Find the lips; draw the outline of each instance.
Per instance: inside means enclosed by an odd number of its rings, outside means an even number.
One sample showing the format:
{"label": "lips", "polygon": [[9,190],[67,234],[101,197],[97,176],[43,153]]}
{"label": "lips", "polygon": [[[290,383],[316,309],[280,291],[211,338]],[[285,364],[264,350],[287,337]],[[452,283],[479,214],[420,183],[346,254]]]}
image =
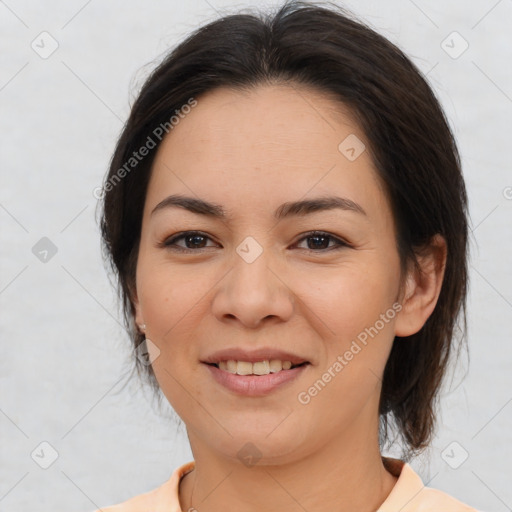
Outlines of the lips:
{"label": "lips", "polygon": [[295,366],[301,365],[304,363],[310,363],[307,359],[296,354],[286,351],[263,347],[255,350],[249,351],[239,348],[230,348],[218,351],[208,356],[200,362],[212,365],[212,364],[218,366],[220,362],[232,360],[237,361],[241,361],[253,363],[272,360],[289,361]]}
{"label": "lips", "polygon": [[236,395],[250,397],[261,397],[279,390],[299,379],[302,374],[308,370],[309,364],[305,362],[297,367],[286,370],[284,369],[275,373],[270,373],[262,375],[244,375],[234,374],[224,370],[220,369],[212,363],[204,365],[210,376],[225,389]]}

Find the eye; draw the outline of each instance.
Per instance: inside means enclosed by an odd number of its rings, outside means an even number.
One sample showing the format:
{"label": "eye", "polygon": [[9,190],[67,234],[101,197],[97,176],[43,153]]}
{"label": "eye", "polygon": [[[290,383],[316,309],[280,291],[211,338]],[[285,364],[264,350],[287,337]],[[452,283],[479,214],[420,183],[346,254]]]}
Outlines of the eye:
{"label": "eye", "polygon": [[[181,233],[169,238],[158,244],[160,248],[163,247],[180,252],[191,253],[198,252],[202,249],[208,248],[206,247],[207,240],[211,240],[210,236],[198,231],[189,231]],[[314,252],[322,252],[339,249],[345,247],[352,247],[348,243],[328,233],[320,231],[309,232],[299,240],[296,245],[305,240],[311,240],[312,242],[307,244],[306,250]],[[176,244],[179,240],[184,240],[185,247]],[[330,242],[335,244],[329,247]]]}
{"label": "eye", "polygon": [[[309,233],[308,233],[299,240],[300,243],[304,240],[312,240],[312,243],[308,243],[306,249],[315,252],[322,252],[339,249],[343,247],[351,247],[348,243],[328,233],[319,231],[314,231]],[[334,241],[334,246],[329,247],[329,240]]]}
{"label": "eye", "polygon": [[[198,231],[187,231],[167,239],[158,245],[164,247],[181,252],[185,252],[189,253],[194,252],[198,252],[198,250],[205,248],[205,244],[207,239],[211,238],[205,234]],[[176,241],[184,239],[186,247],[176,245]]]}

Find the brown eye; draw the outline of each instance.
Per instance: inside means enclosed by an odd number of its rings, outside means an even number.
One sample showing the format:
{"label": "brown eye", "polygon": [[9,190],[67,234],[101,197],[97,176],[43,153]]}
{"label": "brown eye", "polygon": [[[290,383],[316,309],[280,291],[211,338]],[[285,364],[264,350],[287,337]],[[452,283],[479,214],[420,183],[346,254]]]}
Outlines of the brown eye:
{"label": "brown eye", "polygon": [[[178,234],[170,238],[159,244],[160,247],[164,247],[170,250],[189,253],[198,252],[211,246],[207,246],[207,241],[211,239],[207,234],[195,231],[191,231]],[[350,244],[326,232],[309,232],[299,240],[299,243],[305,240],[307,241],[307,246],[305,249],[312,252],[325,252],[342,248],[343,247],[350,247]],[[185,246],[176,244],[182,239]]]}
{"label": "brown eye", "polygon": [[[322,232],[311,232],[299,240],[300,243],[304,240],[308,240],[306,249],[311,251],[318,252],[330,250],[338,249],[342,247],[349,247],[349,244],[332,235],[328,233]],[[329,247],[330,241],[334,241],[334,245]]]}
{"label": "brown eye", "polygon": [[[161,245],[172,250],[175,250],[185,252],[196,252],[199,250],[206,248],[206,241],[211,239],[206,235],[200,232],[190,231],[192,232],[185,232],[172,237],[164,241]],[[185,247],[176,244],[176,242],[184,239]]]}

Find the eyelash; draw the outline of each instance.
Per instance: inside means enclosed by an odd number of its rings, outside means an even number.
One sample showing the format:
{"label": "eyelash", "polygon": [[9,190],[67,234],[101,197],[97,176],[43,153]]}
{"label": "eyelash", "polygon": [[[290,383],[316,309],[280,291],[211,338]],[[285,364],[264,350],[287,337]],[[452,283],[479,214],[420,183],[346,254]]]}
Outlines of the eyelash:
{"label": "eyelash", "polygon": [[[184,253],[197,253],[206,248],[191,249],[173,245],[179,240],[191,236],[200,236],[205,238],[212,239],[207,235],[199,231],[186,231],[166,239],[158,244],[158,247],[162,248],[166,248],[173,251]],[[305,233],[303,237],[296,242],[299,243],[306,239],[316,237],[325,237],[334,240],[336,244],[334,247],[316,250],[312,249],[305,249],[305,250],[316,253],[321,252],[325,252],[333,250],[337,250],[348,247],[352,247],[351,245],[337,237],[334,236],[329,233],[321,231],[310,231],[312,232]]]}

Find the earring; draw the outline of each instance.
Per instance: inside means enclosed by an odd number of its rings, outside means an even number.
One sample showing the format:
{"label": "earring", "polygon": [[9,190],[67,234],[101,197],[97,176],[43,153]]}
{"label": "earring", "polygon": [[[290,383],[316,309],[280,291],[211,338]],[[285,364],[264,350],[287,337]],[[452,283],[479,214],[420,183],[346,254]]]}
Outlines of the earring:
{"label": "earring", "polygon": [[140,324],[139,327],[141,330],[145,331],[146,327],[146,324]]}

